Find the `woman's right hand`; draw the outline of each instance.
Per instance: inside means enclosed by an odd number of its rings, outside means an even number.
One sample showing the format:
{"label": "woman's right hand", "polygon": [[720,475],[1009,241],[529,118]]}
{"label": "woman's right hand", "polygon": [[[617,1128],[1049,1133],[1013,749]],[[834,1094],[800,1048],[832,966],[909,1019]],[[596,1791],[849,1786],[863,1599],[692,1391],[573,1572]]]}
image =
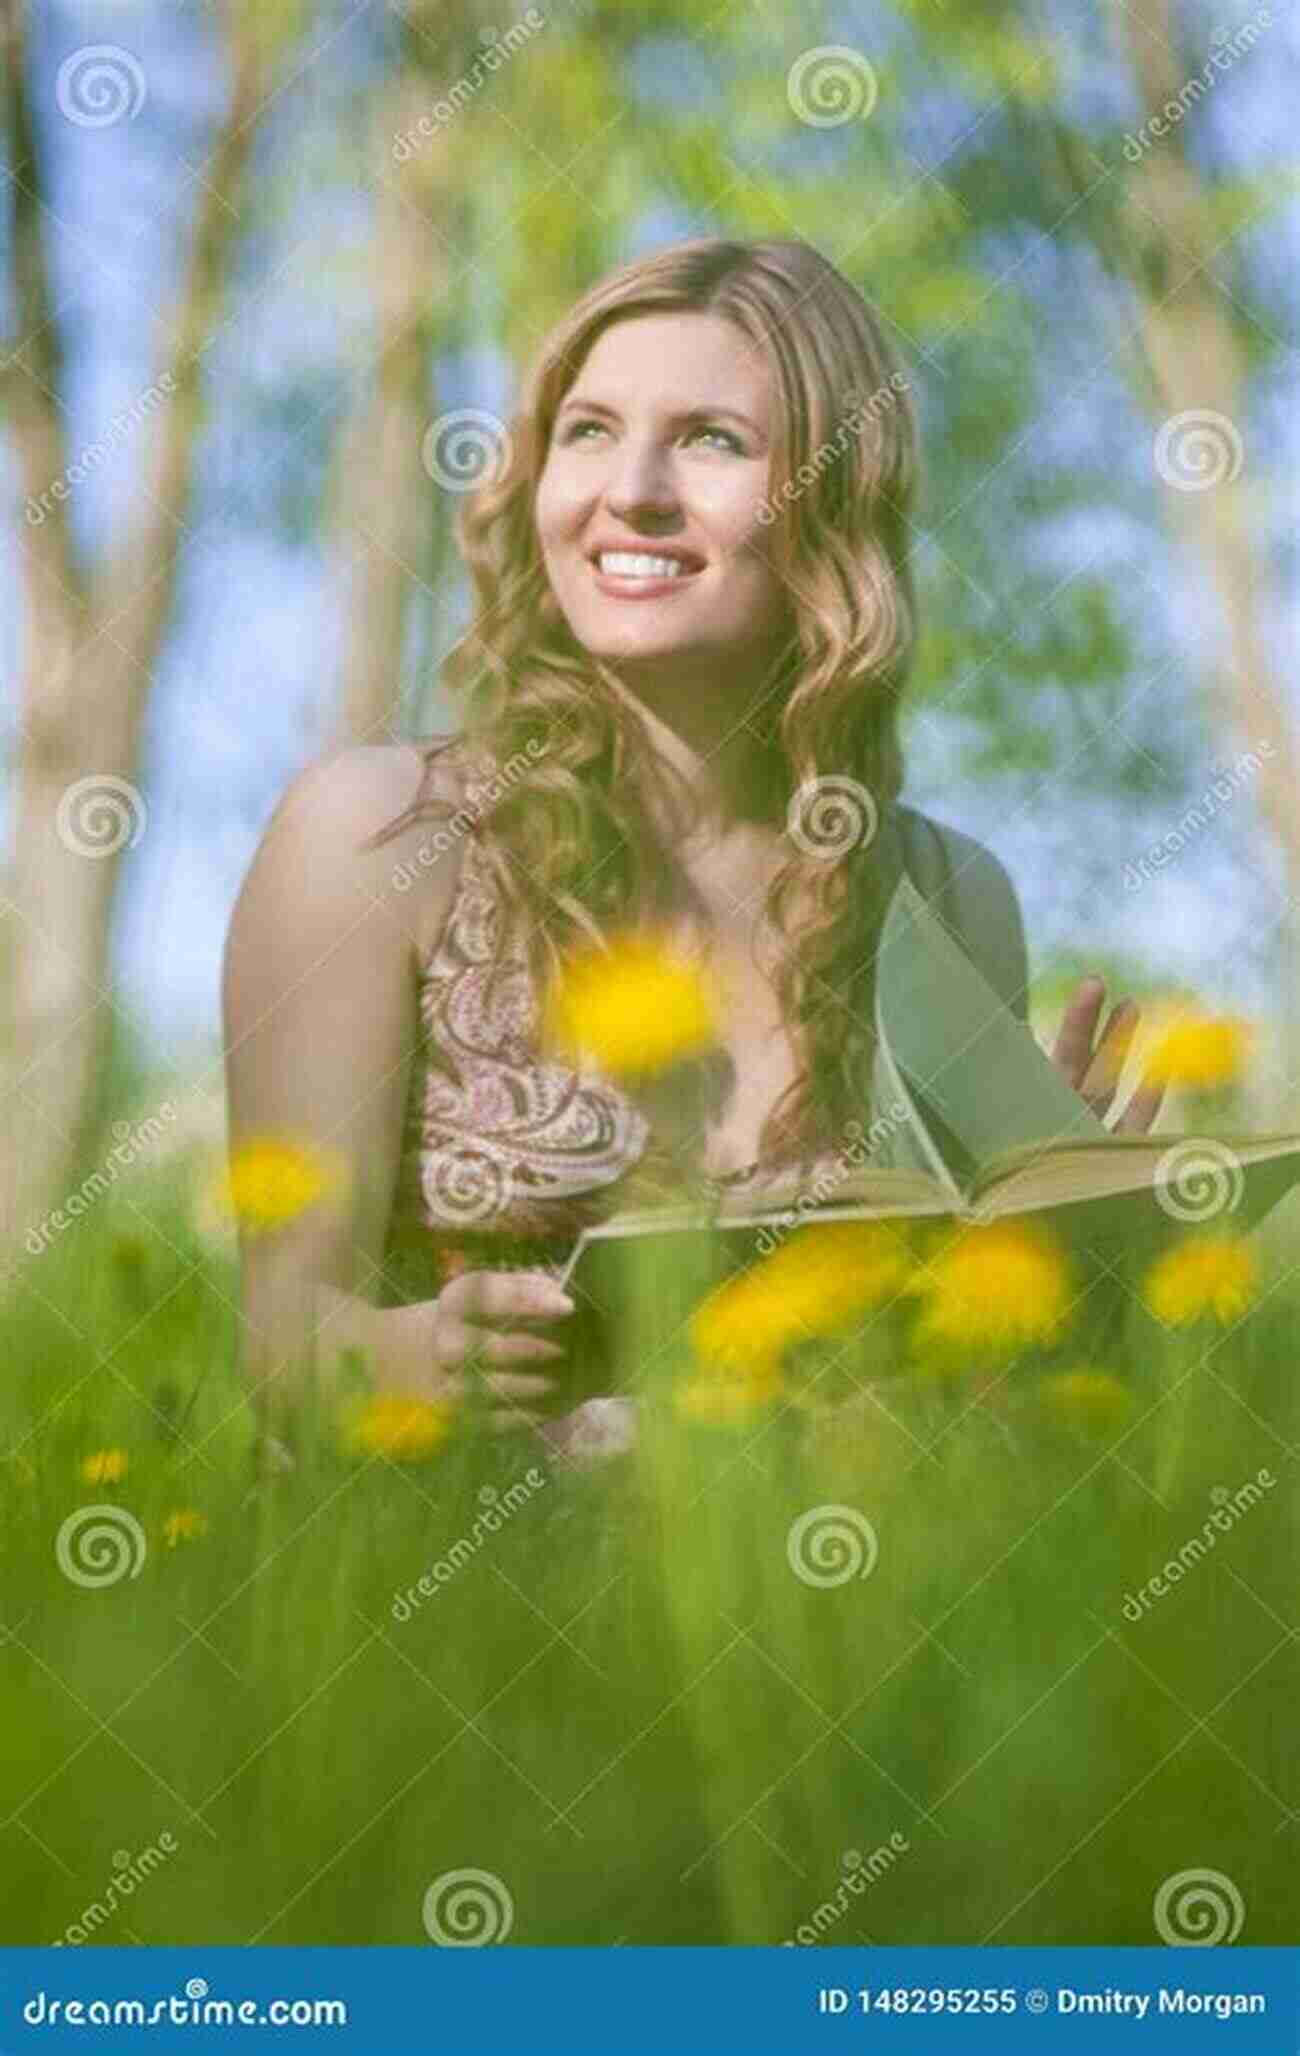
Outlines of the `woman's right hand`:
{"label": "woman's right hand", "polygon": [[538,1325],[561,1321],[573,1312],[574,1302],[544,1272],[466,1270],[448,1282],[434,1300],[390,1310],[415,1337],[418,1355],[414,1381],[423,1396],[463,1405],[477,1383],[487,1393],[486,1422],[494,1431],[536,1425],[564,1410],[562,1379],[542,1371],[500,1367],[563,1362],[569,1354],[565,1343],[536,1332]]}

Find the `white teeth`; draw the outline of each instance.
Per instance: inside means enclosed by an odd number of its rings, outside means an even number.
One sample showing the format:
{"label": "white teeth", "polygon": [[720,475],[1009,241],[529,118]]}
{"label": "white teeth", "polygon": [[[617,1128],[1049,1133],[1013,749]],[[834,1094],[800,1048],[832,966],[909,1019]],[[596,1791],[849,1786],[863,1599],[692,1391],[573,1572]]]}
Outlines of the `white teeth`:
{"label": "white teeth", "polygon": [[597,559],[601,572],[611,575],[639,577],[668,577],[682,575],[687,569],[679,560],[640,553],[620,552],[602,552]]}

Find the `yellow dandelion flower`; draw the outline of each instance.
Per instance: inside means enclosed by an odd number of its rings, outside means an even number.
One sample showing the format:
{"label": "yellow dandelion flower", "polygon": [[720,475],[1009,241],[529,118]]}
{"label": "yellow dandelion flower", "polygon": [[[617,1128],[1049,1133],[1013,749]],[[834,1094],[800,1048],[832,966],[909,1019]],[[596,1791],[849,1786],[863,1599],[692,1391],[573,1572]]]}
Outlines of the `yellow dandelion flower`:
{"label": "yellow dandelion flower", "polygon": [[616,940],[609,950],[591,949],[569,961],[547,995],[542,1032],[545,1045],[570,1060],[586,1059],[611,1076],[649,1076],[717,1044],[720,1008],[717,991],[698,965],[675,955],[660,942],[630,934]]}
{"label": "yellow dandelion flower", "polygon": [[1092,1435],[1103,1436],[1122,1425],[1133,1410],[1133,1394],[1123,1381],[1109,1372],[1086,1366],[1046,1376],[1040,1383],[1039,1396],[1044,1410],[1055,1419]]}
{"label": "yellow dandelion flower", "polygon": [[420,1462],[432,1454],[448,1437],[457,1413],[453,1404],[429,1401],[406,1393],[377,1393],[369,1397],[343,1422],[344,1443],[356,1454],[379,1454],[397,1462]]}
{"label": "yellow dandelion flower", "polygon": [[959,1346],[1013,1351],[1032,1344],[1053,1342],[1068,1323],[1074,1291],[1071,1267],[1059,1241],[1045,1226],[1023,1217],[962,1228],[932,1259],[928,1275],[912,1281],[924,1301],[912,1338],[916,1348]]}
{"label": "yellow dandelion flower", "polygon": [[674,1408],[682,1418],[713,1426],[740,1426],[783,1397],[783,1384],[776,1363],[756,1361],[749,1373],[697,1373],[676,1385],[673,1395]]}
{"label": "yellow dandelion flower", "polygon": [[1143,1081],[1208,1088],[1233,1082],[1240,1077],[1255,1031],[1249,1022],[1239,1017],[1209,1015],[1188,1008],[1171,1014],[1158,1031],[1143,1065]]}
{"label": "yellow dandelion flower", "polygon": [[719,1370],[777,1357],[789,1343],[805,1338],[830,1336],[904,1286],[913,1264],[905,1236],[895,1227],[871,1221],[809,1224],[752,1269],[724,1282],[695,1312],[688,1330],[692,1346],[701,1362]]}
{"label": "yellow dandelion flower", "polygon": [[163,1535],[167,1548],[174,1548],[179,1541],[195,1539],[206,1533],[208,1526],[207,1518],[200,1510],[190,1508],[175,1510],[166,1516],[162,1524]]}
{"label": "yellow dandelion flower", "polygon": [[125,1476],[128,1468],[128,1452],[121,1448],[107,1448],[93,1452],[83,1459],[80,1469],[80,1475],[85,1482],[91,1484],[118,1483]]}
{"label": "yellow dandelion flower", "polygon": [[1183,1326],[1209,1316],[1225,1326],[1245,1313],[1253,1297],[1258,1278],[1258,1262],[1255,1252],[1240,1236],[1190,1236],[1162,1254],[1148,1270],[1142,1288],[1149,1309],[1166,1325]]}
{"label": "yellow dandelion flower", "polygon": [[282,1136],[264,1135],[251,1139],[234,1150],[218,1183],[216,1196],[223,1211],[236,1218],[249,1234],[278,1228],[295,1219],[341,1184],[341,1170],[338,1160],[313,1147]]}

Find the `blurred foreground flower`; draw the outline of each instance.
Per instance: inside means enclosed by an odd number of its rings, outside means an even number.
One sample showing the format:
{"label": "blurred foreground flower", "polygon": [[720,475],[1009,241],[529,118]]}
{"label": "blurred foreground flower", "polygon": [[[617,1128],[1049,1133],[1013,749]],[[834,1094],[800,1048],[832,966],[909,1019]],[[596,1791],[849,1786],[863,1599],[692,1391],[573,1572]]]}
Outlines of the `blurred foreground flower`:
{"label": "blurred foreground flower", "polygon": [[1231,1083],[1240,1077],[1254,1032],[1250,1022],[1235,1016],[1216,1016],[1189,1008],[1173,1011],[1155,1028],[1154,1039],[1141,1069],[1144,1082],[1211,1088]]}
{"label": "blurred foreground flower", "polygon": [[118,1483],[125,1476],[128,1468],[128,1452],[121,1448],[107,1448],[94,1452],[83,1459],[80,1469],[81,1479],[90,1484]]}
{"label": "blurred foreground flower", "polygon": [[567,962],[548,993],[543,1019],[542,1040],[553,1052],[571,1061],[585,1058],[613,1077],[648,1076],[715,1046],[719,1030],[719,1001],[716,989],[697,964],[678,956],[655,940],[628,934],[616,940],[609,950],[589,949]]}
{"label": "blurred foreground flower", "polygon": [[798,1340],[835,1335],[852,1320],[903,1288],[913,1266],[905,1232],[882,1222],[813,1223],[795,1232],[786,1243],[749,1270],[723,1282],[696,1310],[689,1326],[690,1343],[700,1365],[716,1371],[740,1370],[757,1365],[778,1364],[784,1348]]}
{"label": "blurred foreground flower", "polygon": [[1202,1318],[1212,1317],[1224,1326],[1243,1315],[1252,1301],[1258,1280],[1258,1262],[1255,1252],[1242,1237],[1226,1236],[1192,1236],[1165,1252],[1147,1271],[1143,1288],[1146,1303],[1159,1320],[1171,1326],[1187,1326]]}
{"label": "blurred foreground flower", "polygon": [[1122,1426],[1133,1410],[1133,1395],[1128,1386],[1112,1373],[1088,1367],[1080,1367],[1044,1377],[1039,1386],[1039,1402],[1049,1416],[1067,1426],[1101,1437]]}
{"label": "blurred foreground flower", "polygon": [[295,1219],[343,1182],[338,1160],[314,1147],[282,1136],[264,1135],[252,1138],[231,1152],[227,1166],[215,1182],[212,1196],[221,1214],[234,1219],[250,1234],[273,1230]]}
{"label": "blurred foreground flower", "polygon": [[343,1417],[342,1440],[353,1453],[384,1456],[394,1461],[417,1462],[425,1460],[447,1439],[456,1418],[456,1408],[452,1404],[429,1401],[402,1393],[375,1393]]}
{"label": "blurred foreground flower", "polygon": [[683,1418],[699,1423],[716,1426],[741,1426],[785,1396],[779,1365],[757,1358],[750,1369],[698,1370],[676,1386],[673,1396],[674,1409]]}
{"label": "blurred foreground flower", "polygon": [[174,1548],[179,1541],[195,1539],[206,1533],[208,1526],[207,1517],[198,1509],[177,1509],[166,1516],[162,1524],[163,1535],[167,1548]]}
{"label": "blurred foreground flower", "polygon": [[923,1306],[912,1334],[913,1347],[922,1350],[955,1348],[1013,1352],[1033,1344],[1053,1344],[1068,1323],[1074,1294],[1073,1272],[1061,1243],[1045,1225],[1023,1217],[960,1228],[931,1258],[927,1270],[919,1272],[908,1288],[923,1298]]}

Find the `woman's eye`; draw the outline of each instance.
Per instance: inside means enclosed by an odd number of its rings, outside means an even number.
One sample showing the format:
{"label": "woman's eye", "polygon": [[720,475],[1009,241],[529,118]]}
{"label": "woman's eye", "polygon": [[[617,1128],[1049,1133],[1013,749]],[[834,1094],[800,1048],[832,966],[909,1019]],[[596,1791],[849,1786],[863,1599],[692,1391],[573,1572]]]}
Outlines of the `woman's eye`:
{"label": "woman's eye", "polygon": [[[744,454],[744,446],[736,435],[718,426],[700,423],[689,432],[690,438],[705,435],[712,437],[720,437],[727,447],[739,454]],[[590,428],[603,429],[606,425],[592,418],[578,420],[570,424],[563,437],[564,443],[571,443],[583,438],[584,431]]]}

